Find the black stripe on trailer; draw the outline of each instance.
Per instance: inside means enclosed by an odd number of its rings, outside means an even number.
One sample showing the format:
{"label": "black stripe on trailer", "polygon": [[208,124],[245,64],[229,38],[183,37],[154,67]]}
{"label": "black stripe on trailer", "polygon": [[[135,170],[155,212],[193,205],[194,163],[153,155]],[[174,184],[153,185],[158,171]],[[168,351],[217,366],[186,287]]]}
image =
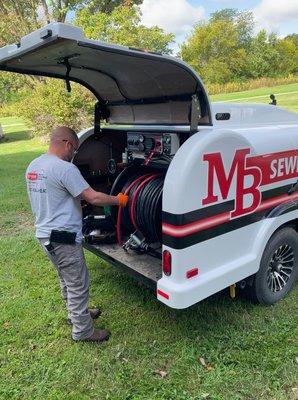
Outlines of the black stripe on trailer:
{"label": "black stripe on trailer", "polygon": [[183,249],[190,246],[200,243],[225,234],[256,222],[260,221],[265,215],[266,211],[261,212],[247,215],[230,221],[231,222],[221,224],[215,227],[209,228],[202,231],[179,238],[164,234],[163,235],[163,244],[175,249]]}
{"label": "black stripe on trailer", "polygon": [[[180,237],[176,237],[163,233],[163,244],[175,249],[183,249],[225,234],[249,225],[258,222],[264,218],[271,218],[280,215],[273,212],[275,210],[279,208],[279,206],[274,206],[274,207],[240,217],[218,225],[187,235]],[[167,213],[163,213],[163,222],[179,227],[191,223],[199,221],[206,218],[213,217],[219,214],[225,213],[233,210],[234,206],[234,201],[229,201],[217,205],[198,210],[185,214],[178,215]],[[262,192],[262,202],[279,196],[287,194],[292,185],[288,185],[276,188]],[[289,205],[285,206],[282,210],[282,214],[293,211],[293,210],[297,209],[297,201],[292,201],[289,195]]]}
{"label": "black stripe on trailer", "polygon": [[[170,213],[163,211],[163,223],[167,223],[172,225],[179,226],[185,225],[190,223],[199,221],[199,220],[215,216],[219,214],[232,211],[234,208],[234,200],[230,200],[225,202],[196,210],[187,213],[181,214],[176,214]],[[291,189],[292,185],[283,186],[262,192],[262,201],[287,193]]]}

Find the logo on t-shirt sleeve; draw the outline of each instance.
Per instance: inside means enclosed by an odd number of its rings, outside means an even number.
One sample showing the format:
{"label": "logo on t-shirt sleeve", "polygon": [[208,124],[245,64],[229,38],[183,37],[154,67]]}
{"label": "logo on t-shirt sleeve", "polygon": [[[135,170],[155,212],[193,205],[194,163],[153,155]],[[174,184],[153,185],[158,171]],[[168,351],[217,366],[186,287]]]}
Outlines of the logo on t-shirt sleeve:
{"label": "logo on t-shirt sleeve", "polygon": [[34,181],[38,179],[38,173],[34,172],[28,172],[27,175],[27,179],[31,181]]}

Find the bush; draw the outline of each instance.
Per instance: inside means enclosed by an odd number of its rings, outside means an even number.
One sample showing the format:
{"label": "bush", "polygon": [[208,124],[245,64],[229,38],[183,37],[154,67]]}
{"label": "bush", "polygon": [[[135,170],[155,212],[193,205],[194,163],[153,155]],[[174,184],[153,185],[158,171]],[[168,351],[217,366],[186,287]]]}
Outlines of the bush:
{"label": "bush", "polygon": [[3,104],[15,102],[21,100],[22,97],[26,96],[26,90],[33,87],[34,82],[34,78],[30,76],[27,76],[15,73],[1,71],[0,78],[0,106],[5,105]]}
{"label": "bush", "polygon": [[13,104],[7,104],[2,106],[0,110],[0,115],[11,116],[20,116],[27,120],[32,128],[32,134],[35,136],[48,136],[54,126],[61,125],[66,125],[77,131],[87,127],[92,123],[94,104],[96,100],[90,92],[79,84],[71,83],[72,90],[69,94],[65,87],[65,82],[55,79],[43,79],[41,80],[35,80],[33,87],[25,90],[28,92],[18,101]]}

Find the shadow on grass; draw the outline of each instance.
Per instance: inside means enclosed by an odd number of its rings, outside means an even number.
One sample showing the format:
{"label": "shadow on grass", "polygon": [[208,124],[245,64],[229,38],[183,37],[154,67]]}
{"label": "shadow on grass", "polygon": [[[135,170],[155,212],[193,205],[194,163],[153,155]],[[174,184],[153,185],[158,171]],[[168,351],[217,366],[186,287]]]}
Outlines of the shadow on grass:
{"label": "shadow on grass", "polygon": [[[105,269],[104,276],[98,276],[95,269],[92,273],[92,287],[94,288],[95,296],[100,292],[100,287],[103,281],[110,281],[108,284],[112,290],[115,298],[126,303],[127,307],[140,313],[146,315],[145,319],[151,321],[151,327],[160,332],[165,332],[169,340],[182,337],[192,341],[199,338],[219,336],[223,337],[230,334],[228,331],[245,331],[253,322],[254,316],[262,312],[262,307],[258,307],[246,300],[240,297],[235,300],[230,299],[228,289],[223,290],[196,304],[186,309],[178,310],[170,308],[163,304],[157,300],[155,291],[148,288],[131,277],[109,265],[109,269]],[[93,262],[90,266],[97,267]]]}
{"label": "shadow on grass", "polygon": [[4,138],[0,141],[0,145],[2,143],[10,143],[23,140],[27,140],[31,138],[30,130],[19,130],[21,131],[16,131],[9,133],[5,133],[5,134]]}

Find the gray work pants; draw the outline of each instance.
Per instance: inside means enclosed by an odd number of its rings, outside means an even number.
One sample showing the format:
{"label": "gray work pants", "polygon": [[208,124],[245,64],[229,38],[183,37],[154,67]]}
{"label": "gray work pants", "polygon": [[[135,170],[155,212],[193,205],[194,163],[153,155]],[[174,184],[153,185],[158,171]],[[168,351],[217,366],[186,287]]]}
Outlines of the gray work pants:
{"label": "gray work pants", "polygon": [[88,310],[89,294],[89,277],[82,246],[81,244],[69,245],[68,244],[52,243],[55,250],[50,252],[45,248],[44,243],[49,239],[39,239],[39,241],[48,257],[49,257],[56,269],[59,277],[62,296],[66,302],[68,311],[68,316],[71,320],[73,324],[72,337],[75,340],[81,340],[90,337],[94,331],[92,319]]}

